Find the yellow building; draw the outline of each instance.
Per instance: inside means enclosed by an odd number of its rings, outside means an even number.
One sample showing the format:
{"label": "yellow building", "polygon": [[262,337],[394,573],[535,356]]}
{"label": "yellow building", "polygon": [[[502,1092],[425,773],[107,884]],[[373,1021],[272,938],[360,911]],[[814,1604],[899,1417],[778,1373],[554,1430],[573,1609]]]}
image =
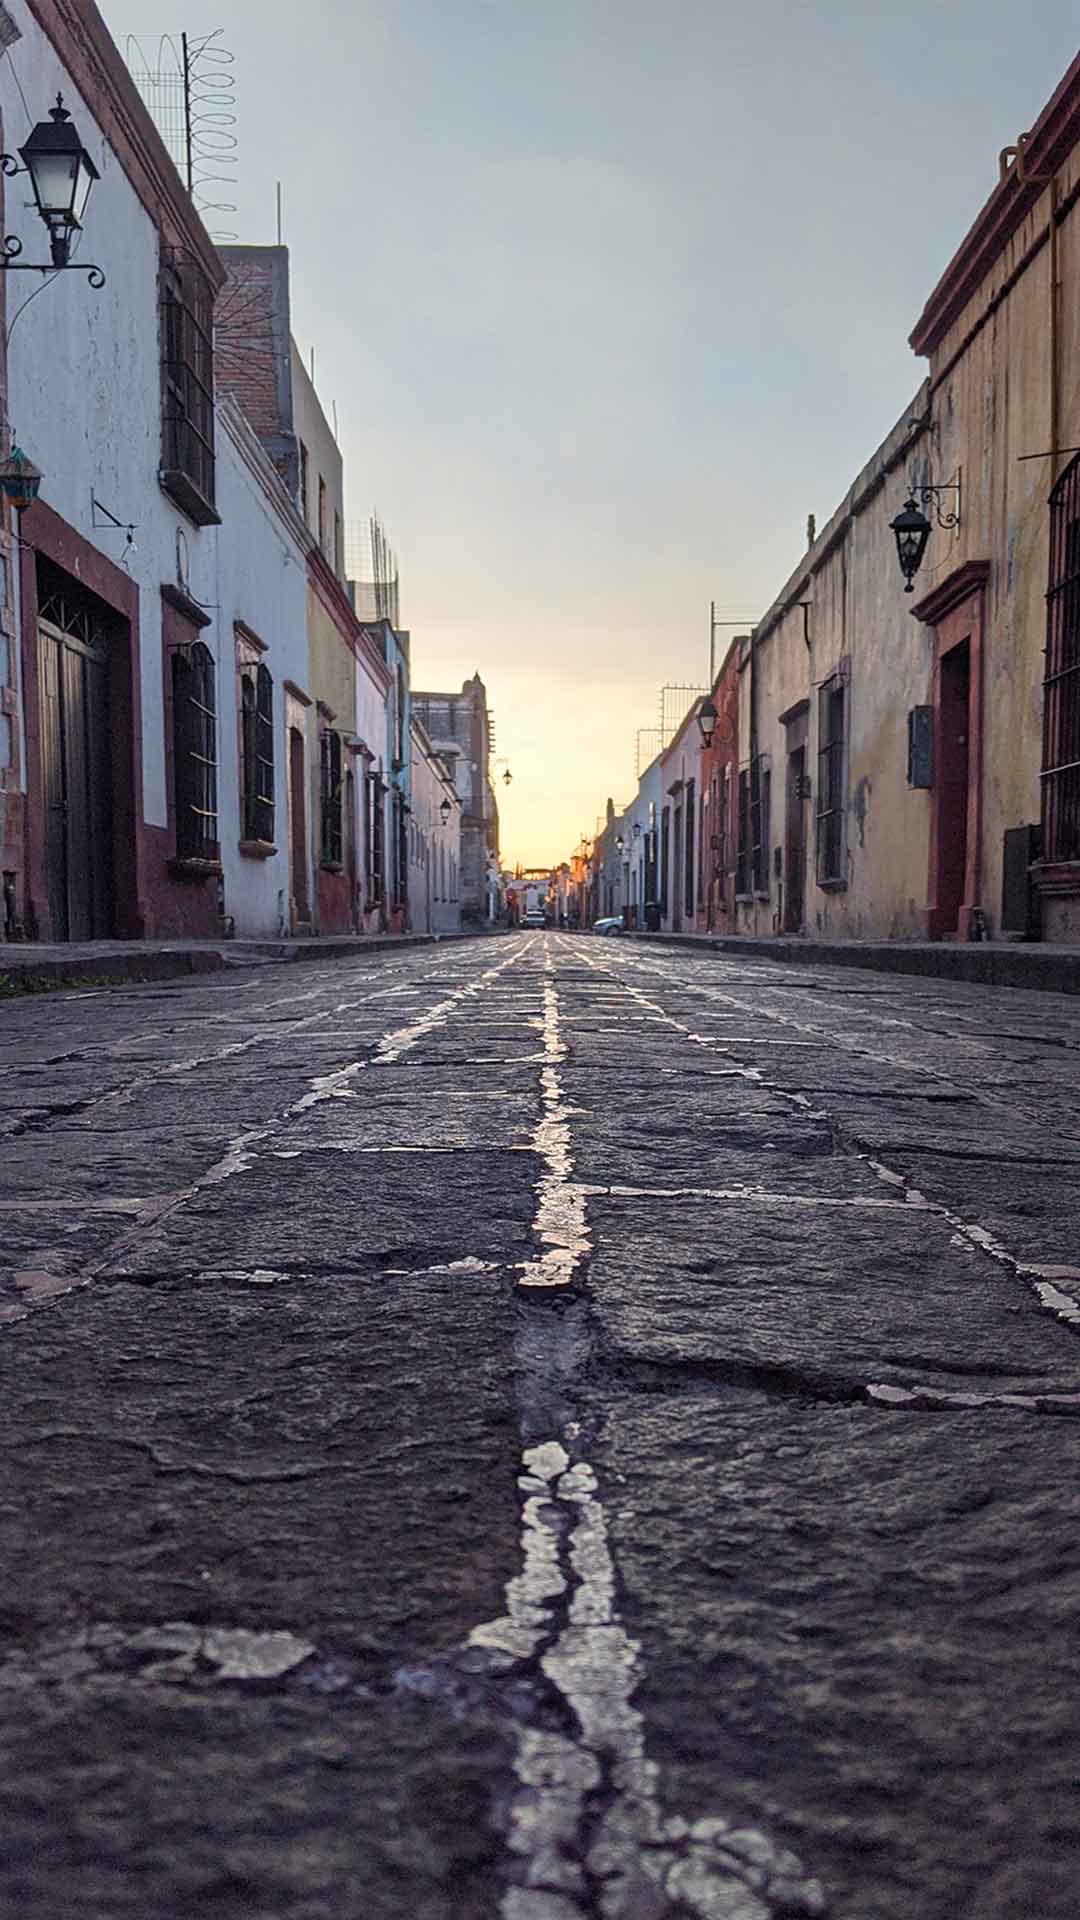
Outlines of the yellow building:
{"label": "yellow building", "polygon": [[[1080,58],[1030,132],[1008,144],[997,186],[927,303],[911,342],[929,361],[928,377],[743,648],[739,721],[740,774],[735,858],[736,924],[744,932],[804,932],[826,938],[977,938],[1007,935],[1080,940],[1080,299]],[[906,583],[892,523],[911,501],[922,560]]]}

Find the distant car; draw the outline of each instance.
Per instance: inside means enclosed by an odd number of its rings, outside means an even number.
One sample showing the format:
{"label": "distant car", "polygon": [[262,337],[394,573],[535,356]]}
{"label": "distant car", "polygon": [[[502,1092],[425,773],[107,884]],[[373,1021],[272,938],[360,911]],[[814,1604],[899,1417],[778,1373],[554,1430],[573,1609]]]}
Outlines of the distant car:
{"label": "distant car", "polygon": [[621,935],[624,930],[622,915],[599,918],[593,924],[593,932],[601,936],[610,936]]}
{"label": "distant car", "polygon": [[543,928],[546,923],[546,918],[542,909],[534,908],[526,911],[521,918],[520,925],[524,928]]}

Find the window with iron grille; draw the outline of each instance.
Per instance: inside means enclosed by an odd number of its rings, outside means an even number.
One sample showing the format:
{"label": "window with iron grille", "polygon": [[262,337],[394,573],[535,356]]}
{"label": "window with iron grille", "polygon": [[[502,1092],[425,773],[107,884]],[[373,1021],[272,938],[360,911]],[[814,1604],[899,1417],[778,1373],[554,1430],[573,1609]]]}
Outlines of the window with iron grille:
{"label": "window with iron grille", "polygon": [[758,755],[751,761],[749,771],[749,802],[752,888],[755,893],[768,894],[770,885],[769,866],[771,771],[766,756]]}
{"label": "window with iron grille", "polygon": [[838,673],[825,681],[818,692],[817,880],[820,885],[842,885],[846,879],[844,861],[845,748],[845,685]]}
{"label": "window with iron grille", "polygon": [[299,478],[301,515],[305,523],[309,525],[309,460],[308,451],[302,439],[299,443]]}
{"label": "window with iron grille", "polygon": [[272,843],[274,834],[274,746],[272,677],[264,664],[249,661],[242,665],[240,671],[241,719],[241,813],[243,838],[249,842]]}
{"label": "window with iron grille", "polygon": [[670,843],[670,808],[666,806],[662,809],[660,829],[660,872],[659,879],[660,889],[658,902],[662,915],[666,916],[668,909],[668,886]]}
{"label": "window with iron grille", "polygon": [[1046,862],[1080,862],[1080,459],[1078,455],[1068,466],[1050,495],[1050,558],[1043,731],[1042,802],[1042,859]]}
{"label": "window with iron grille", "polygon": [[407,819],[403,797],[395,791],[393,803],[394,815],[392,897],[392,907],[396,909],[404,907],[407,901],[408,865]]}
{"label": "window with iron grille", "polygon": [[177,647],[171,653],[174,800],[176,833],[176,854],[179,859],[218,860],[215,664],[210,651],[199,641],[186,649]]}
{"label": "window with iron grille", "polygon": [[385,788],[378,773],[373,771],[367,775],[366,895],[368,910],[381,906],[384,896],[384,802]]}
{"label": "window with iron grille", "polygon": [[692,780],[687,783],[684,808],[685,830],[685,841],[684,854],[685,858],[684,893],[685,911],[687,915],[693,916],[696,904],[696,847],[695,842],[696,812],[695,797],[696,783]]}
{"label": "window with iron grille", "polygon": [[213,386],[213,298],[211,289],[195,259],[183,249],[166,249],[161,266],[162,414],[162,483],[196,524],[216,523]]}
{"label": "window with iron grille", "polygon": [[342,738],[339,732],[326,727],[320,735],[321,755],[320,778],[321,864],[325,867],[340,868],[343,863],[343,815]]}
{"label": "window with iron grille", "polygon": [[736,894],[743,896],[749,895],[751,890],[752,856],[751,817],[751,787],[750,768],[740,769],[738,791],[738,826],[736,872]]}

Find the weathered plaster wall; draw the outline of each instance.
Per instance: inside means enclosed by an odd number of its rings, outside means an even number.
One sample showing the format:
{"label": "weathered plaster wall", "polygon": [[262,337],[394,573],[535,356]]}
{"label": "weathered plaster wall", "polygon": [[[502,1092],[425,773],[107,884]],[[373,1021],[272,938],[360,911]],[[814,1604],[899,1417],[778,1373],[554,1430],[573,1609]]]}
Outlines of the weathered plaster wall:
{"label": "weathered plaster wall", "polygon": [[[266,459],[244,420],[227,401],[218,407],[218,482],[223,525],[218,536],[214,623],[201,636],[216,654],[218,694],[219,833],[226,908],[238,935],[275,935],[288,930],[289,842],[284,680],[303,683],[307,668],[307,579],[303,528],[283,493],[279,510],[268,493],[275,475],[265,462],[266,484],[261,486],[251,468]],[[239,726],[235,623],[239,621],[267,645],[265,660],[274,680],[275,805],[275,854],[263,860],[239,852],[243,831],[239,808]]]}
{"label": "weathered plaster wall", "polygon": [[[96,122],[93,105],[83,97],[23,0],[11,0],[10,10],[24,34],[12,53],[27,102],[42,117],[59,90],[101,175],[91,195],[80,255],[100,265],[108,279],[102,291],[91,290],[83,274],[65,273],[44,286],[34,275],[14,275],[8,291],[10,341],[8,413],[22,447],[44,472],[40,497],[113,563],[124,555],[125,532],[93,526],[92,494],[120,520],[135,523],[136,552],[125,555],[125,566],[139,587],[143,810],[145,821],[164,828],[166,815],[160,584],[177,579],[177,533],[183,534],[190,591],[203,602],[213,600],[214,530],[194,528],[157,485],[161,453],[161,389],[158,302],[159,232]],[[45,258],[48,238],[37,214],[25,205],[26,195],[8,191],[6,229],[21,239],[26,260]],[[0,64],[0,107],[10,143],[18,145],[29,130],[9,60]],[[38,295],[21,316],[17,309],[30,294]]]}
{"label": "weathered plaster wall", "polygon": [[[984,901],[993,932],[1000,918],[1003,835],[1008,828],[1039,821],[1041,803],[1040,784],[1050,489],[1066,461],[1050,450],[1077,446],[1080,436],[1080,210],[1066,211],[1058,228],[1057,405],[1052,393],[1050,197],[1048,186],[1008,243],[986,278],[935,347],[931,358],[933,427],[930,439],[934,478],[963,478],[963,515],[955,546],[955,561],[988,559],[991,567],[986,589],[982,866]],[[1065,204],[1080,181],[1080,155],[1074,152],[1058,175],[1058,205]],[[927,580],[934,586],[944,575],[945,555],[935,555]],[[1080,937],[1080,920],[1070,936]]]}

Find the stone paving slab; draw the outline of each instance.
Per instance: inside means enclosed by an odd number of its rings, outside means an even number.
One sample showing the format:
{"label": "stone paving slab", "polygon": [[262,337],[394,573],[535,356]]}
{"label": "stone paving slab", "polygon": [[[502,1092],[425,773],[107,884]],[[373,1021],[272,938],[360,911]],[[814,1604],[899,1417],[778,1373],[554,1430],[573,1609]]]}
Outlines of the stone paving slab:
{"label": "stone paving slab", "polygon": [[1031,1415],[986,1412],[903,1417],[866,1408],[791,1408],[780,1422],[766,1400],[736,1408],[702,1395],[621,1403],[606,1414],[600,1453],[629,1626],[642,1643],[646,1710],[670,1805],[692,1810],[709,1806],[717,1774],[730,1784],[731,1819],[754,1825],[767,1807],[791,1846],[820,1863],[835,1914],[847,1920],[937,1920],[1069,1913],[1074,1891],[1080,1809],[1064,1788],[1076,1755],[1070,1705],[1080,1680],[1076,1627],[1078,1491],[1059,1426]]}
{"label": "stone paving slab", "polygon": [[[990,1266],[983,1251],[958,1239],[951,1222],[914,1207],[827,1206],[750,1196],[734,1200],[614,1196],[592,1202],[589,1221],[597,1243],[589,1275],[601,1352],[609,1353],[618,1374],[641,1364],[648,1379],[711,1374],[718,1382],[760,1379],[796,1396],[858,1398],[872,1384],[988,1392],[1080,1393],[1080,1348],[1040,1307],[1021,1280]],[[625,1238],[635,1249],[632,1266],[620,1254]]]}

